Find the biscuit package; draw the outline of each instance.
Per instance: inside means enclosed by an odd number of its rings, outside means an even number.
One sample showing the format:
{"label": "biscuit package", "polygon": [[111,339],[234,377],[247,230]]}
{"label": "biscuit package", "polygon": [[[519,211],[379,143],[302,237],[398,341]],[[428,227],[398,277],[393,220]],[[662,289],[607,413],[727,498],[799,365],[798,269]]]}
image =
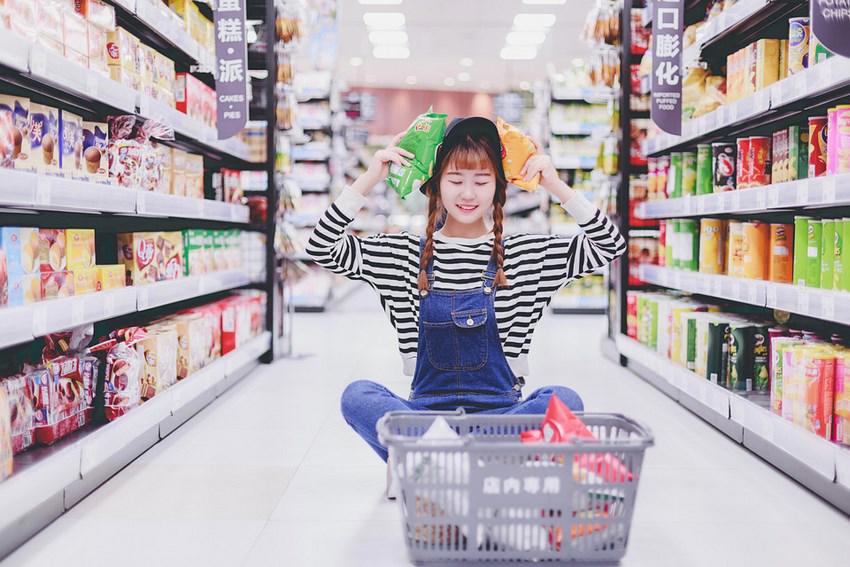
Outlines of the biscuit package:
{"label": "biscuit package", "polygon": [[29,380],[25,374],[21,373],[0,378],[0,392],[5,392],[11,419],[11,442],[13,454],[18,454],[30,447],[34,444],[34,425],[33,398]]}
{"label": "biscuit package", "polygon": [[106,123],[84,121],[83,125],[82,146],[83,168],[87,179],[99,183],[108,183],[108,127]]}
{"label": "biscuit package", "polygon": [[158,265],[156,261],[156,242],[155,233],[145,232],[138,232],[134,233],[122,233],[117,235],[118,243],[118,260],[125,268],[126,285],[141,285],[158,281]]}
{"label": "biscuit package", "polygon": [[538,152],[534,142],[520,131],[500,118],[497,118],[496,124],[502,144],[502,157],[504,171],[508,182],[528,191],[536,191],[540,178],[539,173],[530,181],[526,181],[520,174],[528,159]]}
{"label": "biscuit package", "polygon": [[178,339],[175,325],[167,323],[160,323],[149,327],[147,335],[136,344],[136,348],[141,358],[143,368],[140,377],[140,396],[143,401],[153,398],[156,394],[173,385],[177,380]]}

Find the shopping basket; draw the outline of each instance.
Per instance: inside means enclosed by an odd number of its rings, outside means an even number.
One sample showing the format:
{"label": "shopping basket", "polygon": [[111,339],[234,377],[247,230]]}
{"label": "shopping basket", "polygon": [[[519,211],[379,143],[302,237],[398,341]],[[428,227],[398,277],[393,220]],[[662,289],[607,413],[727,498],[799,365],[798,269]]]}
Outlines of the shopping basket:
{"label": "shopping basket", "polygon": [[[459,412],[388,412],[377,424],[379,439],[389,450],[394,474],[398,477],[404,534],[411,561],[418,563],[453,561],[568,561],[616,563],[625,554],[644,452],[654,441],[649,429],[620,414],[577,413],[596,439],[577,439],[570,443],[520,443],[520,432],[540,429],[542,415],[483,415]],[[441,440],[420,439],[438,416],[442,416],[460,438]]]}

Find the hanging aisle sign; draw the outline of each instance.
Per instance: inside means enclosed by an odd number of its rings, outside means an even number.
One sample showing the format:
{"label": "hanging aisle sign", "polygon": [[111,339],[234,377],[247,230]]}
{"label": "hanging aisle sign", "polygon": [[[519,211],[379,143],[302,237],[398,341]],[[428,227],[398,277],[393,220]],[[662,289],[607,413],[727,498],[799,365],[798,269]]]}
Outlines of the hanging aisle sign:
{"label": "hanging aisle sign", "polygon": [[217,75],[216,85],[217,107],[217,122],[218,138],[222,140],[232,137],[244,128],[248,115],[247,73],[247,48],[245,28],[245,0],[218,0],[214,13],[214,20],[216,36],[216,53]]}
{"label": "hanging aisle sign", "polygon": [[680,135],[682,126],[682,39],[684,12],[684,0],[655,0],[652,4],[652,50],[651,105],[651,118],[662,130],[675,135]]}
{"label": "hanging aisle sign", "polygon": [[[850,57],[850,5],[850,0],[811,0],[811,13],[812,35],[826,48],[832,52],[846,57]],[[810,65],[815,64],[810,61]]]}

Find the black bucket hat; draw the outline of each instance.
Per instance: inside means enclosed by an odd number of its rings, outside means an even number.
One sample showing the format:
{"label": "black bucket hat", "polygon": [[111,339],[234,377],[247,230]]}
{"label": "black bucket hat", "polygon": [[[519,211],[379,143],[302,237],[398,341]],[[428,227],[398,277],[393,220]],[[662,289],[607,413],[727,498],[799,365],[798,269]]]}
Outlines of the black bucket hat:
{"label": "black bucket hat", "polygon": [[[453,119],[447,128],[442,143],[437,147],[432,177],[420,186],[420,190],[423,195],[427,195],[427,189],[441,167],[442,161],[449,151],[459,142],[465,139],[467,135],[482,140],[493,148],[496,155],[503,156],[504,153],[497,127],[493,121],[485,117],[475,116],[457,118]],[[502,163],[500,159],[496,165],[499,172],[504,176]]]}

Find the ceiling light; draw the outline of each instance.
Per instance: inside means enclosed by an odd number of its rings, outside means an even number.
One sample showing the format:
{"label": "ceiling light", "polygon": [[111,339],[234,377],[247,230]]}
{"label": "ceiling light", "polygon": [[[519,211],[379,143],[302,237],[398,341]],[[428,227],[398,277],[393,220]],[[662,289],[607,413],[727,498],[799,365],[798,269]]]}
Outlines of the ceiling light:
{"label": "ceiling light", "polygon": [[363,14],[364,23],[370,28],[377,29],[395,29],[403,27],[405,24],[405,17],[403,13],[397,12],[368,12]]}
{"label": "ceiling light", "polygon": [[554,25],[556,18],[555,14],[521,13],[516,15],[513,22],[516,29],[535,29],[537,30],[551,27]]}
{"label": "ceiling light", "polygon": [[[523,3],[527,5],[561,5],[566,3],[566,0],[523,0]],[[363,3],[363,0],[360,1]]]}
{"label": "ceiling light", "polygon": [[527,81],[523,81],[519,83],[519,89],[527,91],[531,90],[531,86],[529,82]]}
{"label": "ceiling light", "polygon": [[402,3],[402,0],[359,0],[360,5],[398,5]]}
{"label": "ceiling light", "polygon": [[451,77],[446,77],[443,82],[445,86],[450,87],[454,86],[455,84],[455,79]]}
{"label": "ceiling light", "polygon": [[543,43],[546,38],[546,33],[541,31],[533,31],[527,30],[525,31],[513,31],[507,34],[506,41],[506,45],[538,45]]}
{"label": "ceiling light", "polygon": [[374,57],[378,59],[407,59],[410,55],[410,51],[407,46],[399,45],[378,45],[374,47],[372,52]]}
{"label": "ceiling light", "polygon": [[470,74],[466,72],[461,72],[457,74],[457,80],[462,82],[466,82],[470,80]]}
{"label": "ceiling light", "polygon": [[469,57],[465,57],[460,60],[460,65],[464,67],[470,67],[474,65],[474,61],[470,58]]}
{"label": "ceiling light", "polygon": [[408,36],[406,32],[402,30],[381,30],[377,31],[371,31],[369,34],[369,40],[375,45],[405,45],[408,41]]}
{"label": "ceiling light", "polygon": [[500,58],[508,60],[527,60],[534,59],[537,54],[537,48],[534,46],[505,46],[500,53]]}
{"label": "ceiling light", "polygon": [[359,57],[352,57],[350,60],[350,65],[354,67],[358,67],[362,65],[363,63],[363,59]]}

